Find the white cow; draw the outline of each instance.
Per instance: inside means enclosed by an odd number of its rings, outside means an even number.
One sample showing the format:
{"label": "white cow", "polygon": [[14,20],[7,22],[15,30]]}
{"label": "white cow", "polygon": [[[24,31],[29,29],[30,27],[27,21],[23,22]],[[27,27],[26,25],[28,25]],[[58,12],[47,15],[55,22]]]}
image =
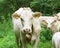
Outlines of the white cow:
{"label": "white cow", "polygon": [[39,19],[42,25],[44,25],[48,28],[50,28],[52,23],[56,21],[56,18],[51,16],[40,16]]}
{"label": "white cow", "polygon": [[53,34],[56,32],[58,31],[56,30],[60,30],[57,28],[60,28],[60,24],[59,26],[60,22],[56,20],[58,19],[54,16],[55,17],[49,16],[40,16],[40,19],[41,23],[52,31],[52,35]]}
{"label": "white cow", "polygon": [[19,44],[20,42],[19,43],[20,39],[22,43],[22,48],[26,48],[25,41],[26,43],[26,34],[28,34],[32,33],[32,21],[33,17],[32,14],[32,10],[29,8],[21,8],[19,9],[12,14],[13,25],[16,38],[16,40],[18,47],[19,48]]}
{"label": "white cow", "polygon": [[[38,41],[39,35],[41,28],[40,30],[40,25],[38,19],[34,19],[36,16],[37,15],[39,18],[40,14],[40,13],[33,13],[31,9],[29,8],[21,8],[19,9],[12,14],[13,25],[16,38],[16,42],[18,46],[18,48],[19,48],[19,44],[21,40],[22,46],[22,48],[27,48],[26,46],[26,42],[27,40],[26,39],[32,40],[30,41],[33,42],[35,43],[31,46],[34,48],[36,48],[37,43]],[[34,40],[34,34],[36,38]],[[33,23],[35,23],[39,24],[37,25]],[[35,15],[33,14],[37,14]],[[38,34],[38,32],[39,32],[39,33]],[[34,41],[35,41],[36,42],[34,42]]]}
{"label": "white cow", "polygon": [[52,38],[52,42],[53,48],[60,48],[60,32],[56,32],[53,36]]}

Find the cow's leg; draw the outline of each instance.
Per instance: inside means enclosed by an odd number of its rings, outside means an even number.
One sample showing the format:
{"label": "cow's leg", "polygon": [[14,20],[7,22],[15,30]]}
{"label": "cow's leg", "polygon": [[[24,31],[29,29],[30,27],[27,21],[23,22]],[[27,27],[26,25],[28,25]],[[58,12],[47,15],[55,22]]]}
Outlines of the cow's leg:
{"label": "cow's leg", "polygon": [[22,48],[26,48],[26,45],[24,41],[22,39]]}
{"label": "cow's leg", "polygon": [[20,38],[19,32],[15,32],[16,41],[17,45],[17,48],[19,48],[19,36]]}
{"label": "cow's leg", "polygon": [[22,48],[22,45],[21,36],[20,34],[19,41],[19,48]]}
{"label": "cow's leg", "polygon": [[[32,44],[32,48],[36,48],[39,40],[39,36],[37,36],[35,35],[35,36],[32,36],[31,43]],[[34,38],[34,39],[33,39]]]}
{"label": "cow's leg", "polygon": [[39,36],[38,36],[35,41],[35,42],[33,46],[33,48],[37,48],[37,45],[39,40]]}
{"label": "cow's leg", "polygon": [[22,48],[22,43],[20,39],[19,44],[20,42],[20,48]]}
{"label": "cow's leg", "polygon": [[23,34],[20,32],[21,43],[21,47],[24,48],[26,48],[26,43],[25,40],[26,42],[25,38],[24,34]]}

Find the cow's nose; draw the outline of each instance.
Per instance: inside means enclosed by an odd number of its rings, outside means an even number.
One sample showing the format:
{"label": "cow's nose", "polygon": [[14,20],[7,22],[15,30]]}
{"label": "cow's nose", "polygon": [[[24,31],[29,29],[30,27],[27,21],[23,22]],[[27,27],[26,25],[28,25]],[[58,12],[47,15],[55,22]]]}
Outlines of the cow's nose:
{"label": "cow's nose", "polygon": [[22,30],[26,33],[30,32],[30,29],[29,29],[25,28],[27,29]]}

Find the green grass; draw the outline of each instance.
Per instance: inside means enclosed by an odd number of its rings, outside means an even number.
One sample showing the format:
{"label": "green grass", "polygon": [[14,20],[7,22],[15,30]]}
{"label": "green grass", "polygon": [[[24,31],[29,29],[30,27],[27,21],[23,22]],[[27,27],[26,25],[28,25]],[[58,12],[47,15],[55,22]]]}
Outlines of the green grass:
{"label": "green grass", "polygon": [[[16,45],[16,42],[15,42],[15,36],[14,36],[14,32],[13,32],[12,24],[10,24],[6,22],[6,23],[0,23],[0,48],[16,48],[17,45]],[[46,39],[44,40],[44,37],[43,34],[41,35],[42,38],[40,40],[37,46],[37,48],[51,48],[52,44],[51,44],[51,40]],[[31,48],[30,44],[27,44],[27,46],[28,48]],[[42,36],[43,36],[43,37]]]}

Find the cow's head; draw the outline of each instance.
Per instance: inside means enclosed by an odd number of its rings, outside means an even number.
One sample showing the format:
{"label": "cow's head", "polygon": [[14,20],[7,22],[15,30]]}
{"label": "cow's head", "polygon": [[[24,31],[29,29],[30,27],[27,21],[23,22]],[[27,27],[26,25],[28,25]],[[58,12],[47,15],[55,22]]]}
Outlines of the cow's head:
{"label": "cow's head", "polygon": [[41,21],[46,24],[47,28],[49,28],[50,29],[52,25],[52,23],[56,22],[56,17],[48,17],[44,20]]}
{"label": "cow's head", "polygon": [[60,21],[60,13],[56,13],[58,14],[53,14],[53,17],[54,15],[57,19],[58,20]]}
{"label": "cow's head", "polygon": [[22,26],[22,32],[28,34],[26,33],[31,33],[32,31],[32,19],[33,21],[32,10],[29,8],[23,8],[22,12],[20,17],[23,28]]}
{"label": "cow's head", "polygon": [[39,12],[32,12],[30,8],[24,8],[21,15],[21,19],[23,27],[22,30],[24,33],[31,33],[32,31],[33,18],[37,18],[42,14]]}

